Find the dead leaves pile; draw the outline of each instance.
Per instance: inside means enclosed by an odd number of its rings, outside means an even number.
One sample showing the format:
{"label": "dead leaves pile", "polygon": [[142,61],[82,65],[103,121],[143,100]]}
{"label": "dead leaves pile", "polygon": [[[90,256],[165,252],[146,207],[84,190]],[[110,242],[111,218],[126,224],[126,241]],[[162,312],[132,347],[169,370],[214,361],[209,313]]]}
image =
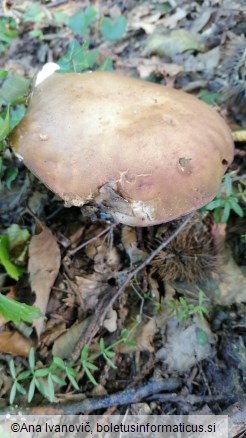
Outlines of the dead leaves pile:
{"label": "dead leaves pile", "polygon": [[[52,355],[70,359],[81,336],[85,335],[91,321],[90,313],[94,313],[102,297],[116,288],[121,276],[125,276],[137,264],[144,260],[147,254],[141,247],[136,229],[124,226],[117,228],[113,227],[103,236],[94,238],[102,232],[102,225],[91,224],[87,227],[80,227],[70,238],[60,239],[63,245],[70,241],[74,246],[82,240],[88,242],[83,249],[73,255],[69,255],[69,245],[61,259],[61,251],[54,235],[45,225],[39,225],[39,233],[32,237],[29,248],[29,257],[28,270],[31,289],[35,296],[34,305],[38,306],[45,316],[32,322],[37,338],[25,336],[18,331],[9,331],[5,328],[0,335],[0,351],[14,355],[27,356],[32,345],[38,345],[43,356],[49,355],[48,351],[52,346]],[[139,299],[143,293],[142,285],[137,282],[134,287],[128,287],[116,308],[109,311],[103,325],[107,334],[116,333],[124,327],[130,330],[139,315],[142,319],[137,328],[131,335],[132,347],[123,344],[116,348],[119,353],[129,353],[144,351],[151,353],[155,352],[154,341],[155,335],[161,330],[163,344],[157,356],[170,371],[174,370],[182,372],[204,358],[211,354],[211,343],[195,348],[196,341],[197,321],[183,327],[174,317],[174,323],[168,322],[167,311],[155,312],[153,305],[153,301],[157,304],[160,297],[157,283],[147,274],[147,291],[153,299],[148,305]],[[205,291],[212,301],[223,304],[245,301],[246,279],[227,250],[224,255],[220,270],[213,279],[213,288],[210,283]],[[225,227],[221,225],[221,230],[218,226],[214,237],[217,246],[221,247],[225,237]],[[166,294],[165,301],[174,297],[175,289],[171,288],[171,294]],[[182,282],[174,287],[182,292]],[[94,349],[99,340],[97,336],[94,342]],[[189,284],[188,289],[193,290],[193,285]],[[3,329],[7,322],[2,322]],[[209,338],[213,337],[210,331]],[[193,353],[189,350],[188,346],[192,349]],[[180,348],[176,348],[180,342]],[[189,224],[187,230],[191,229]]]}
{"label": "dead leaves pile", "polygon": [[[45,316],[33,322],[32,330],[27,326],[15,328],[1,318],[0,352],[27,357],[31,346],[36,346],[45,361],[51,354],[66,358],[70,358],[77,343],[86,332],[101,299],[119,288],[121,282],[134,267],[146,258],[147,252],[136,229],[124,226],[114,228],[103,236],[94,239],[107,226],[99,222],[92,224],[78,222],[75,230],[62,233],[55,222],[54,233],[43,224],[30,241],[28,266],[29,284],[35,297],[34,305],[38,306]],[[178,2],[174,0],[170,2],[131,1],[126,8],[128,30],[124,38],[114,44],[94,38],[100,52],[100,63],[110,56],[117,71],[126,75],[137,75],[144,79],[152,78],[166,85],[190,91],[208,90],[212,92],[223,89],[222,98],[228,96],[228,86],[233,97],[246,92],[240,76],[245,46],[245,13],[240,0],[224,0],[219,7],[217,1],[203,2]],[[156,357],[161,363],[165,372],[185,372],[199,361],[213,354],[214,338],[205,322],[201,329],[206,332],[209,340],[205,347],[196,343],[197,330],[201,328],[195,319],[184,324],[168,317],[166,310],[156,311],[155,307],[160,301],[160,291],[157,283],[145,269],[125,291],[116,304],[108,313],[101,331],[106,341],[118,336],[122,328],[131,328],[137,317],[141,316],[141,322],[131,336],[135,346],[120,345],[117,350],[119,354],[136,355],[136,361],[140,361],[138,353],[143,351],[152,354],[158,349]],[[219,270],[203,288],[211,304],[229,305],[246,301],[246,275],[233,259],[231,251],[224,243],[227,230],[220,223],[215,238],[222,254]],[[3,204],[0,208],[0,212],[5,220],[18,204],[24,204],[23,199],[30,188],[30,182],[27,177],[23,184],[25,191],[18,186],[7,193],[3,192]],[[32,54],[18,55],[13,47],[5,68],[11,67],[14,73],[35,72]],[[173,298],[176,292],[183,293],[189,301],[189,292],[197,293],[197,285],[174,283],[169,277],[165,284],[166,294],[162,304]],[[108,15],[113,19],[123,11],[111,0],[104,2],[96,0],[92,3],[101,15]],[[48,202],[47,192],[42,196],[35,190],[29,201],[29,207],[37,214],[43,213],[43,203]],[[67,2],[60,8],[65,8],[69,16],[80,8],[80,2]],[[47,39],[44,50],[52,59],[53,53]],[[69,250],[87,242],[82,250],[72,254]],[[151,298],[148,303],[141,300],[144,294]],[[8,385],[3,378],[0,384],[2,389]],[[98,346],[99,334],[94,341],[94,349]],[[14,299],[17,291],[13,288],[10,294]],[[155,345],[157,334],[159,338],[159,344]],[[33,58],[40,63],[43,59]],[[218,236],[221,232],[222,245]]]}

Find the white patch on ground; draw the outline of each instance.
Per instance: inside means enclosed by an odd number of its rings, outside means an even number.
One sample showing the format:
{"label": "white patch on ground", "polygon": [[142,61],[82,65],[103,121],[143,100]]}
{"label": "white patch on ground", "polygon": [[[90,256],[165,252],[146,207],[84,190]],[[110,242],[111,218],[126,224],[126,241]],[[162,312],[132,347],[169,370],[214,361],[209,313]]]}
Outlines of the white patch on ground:
{"label": "white patch on ground", "polygon": [[[186,321],[180,322],[174,317],[168,321],[167,328],[167,340],[165,346],[157,352],[156,357],[158,360],[162,360],[166,365],[169,372],[177,371],[182,373],[189,370],[200,361],[210,356],[212,352],[211,344],[215,343],[215,338],[208,325],[205,320],[200,320],[196,318],[192,321]],[[198,330],[202,330],[207,334],[208,342],[204,344],[198,344],[197,335]]]}
{"label": "white patch on ground", "polygon": [[49,62],[44,65],[41,70],[37,75],[35,83],[35,87],[36,87],[41,83],[48,77],[50,76],[56,71],[60,69],[60,67],[58,64],[51,62]]}

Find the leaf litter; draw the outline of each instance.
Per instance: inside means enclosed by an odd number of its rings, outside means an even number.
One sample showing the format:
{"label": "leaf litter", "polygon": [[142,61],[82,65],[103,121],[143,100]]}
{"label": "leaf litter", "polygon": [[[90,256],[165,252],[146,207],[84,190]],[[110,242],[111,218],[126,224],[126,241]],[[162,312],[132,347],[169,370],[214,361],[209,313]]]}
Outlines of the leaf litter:
{"label": "leaf litter", "polygon": [[[132,384],[136,379],[143,380],[158,374],[162,380],[167,372],[182,375],[184,387],[189,380],[191,394],[221,391],[219,372],[237,373],[237,367],[228,346],[227,337],[237,348],[239,365],[244,359],[240,338],[245,342],[245,306],[246,296],[245,273],[245,259],[241,250],[243,243],[241,235],[245,233],[245,221],[233,216],[224,230],[225,245],[215,244],[220,256],[218,268],[208,282],[186,281],[175,274],[175,278],[160,278],[147,267],[137,274],[135,287],[128,287],[109,311],[104,323],[92,341],[97,350],[101,337],[107,345],[119,338],[122,328],[131,329],[139,315],[141,321],[131,336],[132,345],[120,344],[117,348],[116,363],[121,364],[116,371],[108,367],[102,392],[115,392]],[[37,335],[35,343],[44,363],[50,363],[53,355],[68,359],[90,325],[91,317],[98,309],[102,300],[107,300],[120,286],[131,270],[143,261],[157,244],[159,228],[140,231],[119,225],[101,237],[96,237],[109,225],[100,220],[93,223],[84,218],[74,209],[68,210],[31,176],[26,180],[27,171],[21,167],[21,172],[8,191],[1,192],[3,230],[14,223],[24,223],[32,236],[29,248],[29,284],[35,296],[33,302],[47,316],[33,322]],[[159,82],[197,94],[201,92],[220,94],[220,108],[230,124],[246,128],[245,113],[243,107],[245,88],[240,79],[245,47],[245,8],[242,2],[225,0],[221,6],[214,2],[149,2],[132,1],[122,8],[109,0],[105,2],[94,1],[93,5],[101,17],[108,15],[113,30],[118,16],[124,15],[128,23],[124,36],[116,42],[104,40],[93,23],[85,29],[92,39],[92,46],[99,48],[101,64],[110,56],[115,69],[121,73]],[[33,25],[32,4],[13,6],[12,12],[20,24],[22,34],[12,44],[2,59],[2,67],[10,66],[13,72],[30,79],[45,61],[53,61],[67,53],[67,45],[73,38],[71,26],[78,25],[76,14],[81,14],[81,4],[68,2],[58,5],[51,1],[36,14],[35,31],[44,34],[40,39],[29,34]],[[197,297],[201,288],[208,297],[206,303],[210,313],[202,323],[194,317],[179,322],[175,316],[168,316],[168,302],[184,296],[189,304]],[[26,357],[34,341],[14,330],[10,323],[5,323],[0,352]],[[34,219],[27,214],[26,200],[36,215],[41,215],[47,225],[42,225],[39,234],[33,235]],[[189,404],[163,402],[161,408],[163,413],[175,408],[185,413],[195,410]],[[60,14],[60,24],[65,16],[70,22],[70,29],[49,19],[53,13]],[[74,400],[78,395],[69,388],[60,394],[61,399]],[[239,153],[234,164],[234,169],[246,171]],[[212,214],[208,214],[206,229],[212,236]],[[95,237],[96,239],[74,254],[70,251]],[[220,336],[223,340],[223,364],[217,340]],[[207,334],[204,344],[196,337],[201,330]],[[154,364],[145,369],[146,362],[155,354]],[[231,226],[235,229],[233,245],[229,238]],[[83,378],[80,385],[86,393],[88,382]],[[231,391],[237,392],[237,386],[232,384]],[[103,364],[99,361],[100,369],[105,369]],[[238,144],[242,154],[244,149]],[[239,255],[235,262],[235,252]],[[1,388],[4,397],[4,384]]]}

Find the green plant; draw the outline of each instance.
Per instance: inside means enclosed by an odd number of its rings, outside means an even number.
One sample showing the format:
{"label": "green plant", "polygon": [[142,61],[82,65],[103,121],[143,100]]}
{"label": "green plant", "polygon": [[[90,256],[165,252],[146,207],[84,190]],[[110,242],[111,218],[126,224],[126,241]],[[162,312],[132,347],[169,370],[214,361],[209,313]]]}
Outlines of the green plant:
{"label": "green plant", "polygon": [[26,110],[24,105],[29,88],[30,84],[30,80],[20,76],[9,76],[9,72],[1,69],[0,79],[4,79],[0,91],[0,102],[1,106],[0,117],[0,152],[6,147],[6,143],[5,139],[11,131],[20,121],[24,116]]}
{"label": "green plant", "polygon": [[[61,68],[60,73],[67,72],[81,72],[89,69],[112,70],[112,60],[108,59],[104,60],[101,65],[95,65],[100,51],[97,48],[93,49],[89,49],[90,45],[90,39],[81,44],[80,44],[77,39],[70,41],[66,54],[57,61]],[[91,25],[97,20],[97,12],[95,8],[89,6],[75,14],[67,20],[63,21],[72,31],[74,33],[82,37],[88,37]],[[122,37],[126,29],[127,22],[125,17],[122,15],[117,17],[114,21],[107,17],[103,17],[100,22],[100,30],[104,38],[109,41],[116,41]]]}
{"label": "green plant", "polygon": [[81,352],[81,356],[80,357],[82,366],[87,376],[91,382],[95,385],[97,384],[97,383],[94,377],[91,372],[92,371],[90,370],[95,371],[99,368],[92,363],[93,358],[90,358],[89,355],[89,346],[88,344],[84,346]]}
{"label": "green plant", "polygon": [[119,344],[124,343],[129,346],[135,346],[136,344],[128,338],[139,323],[138,319],[131,329],[123,329],[118,340],[106,347],[103,337],[99,342],[99,350],[97,353],[89,354],[89,345],[86,343],[81,352],[80,359],[76,362],[72,362],[66,363],[61,357],[54,357],[49,367],[39,368],[36,363],[34,349],[30,349],[28,361],[29,369],[21,372],[17,374],[13,359],[9,362],[10,373],[13,380],[13,384],[10,391],[9,402],[13,404],[17,394],[26,395],[29,404],[32,400],[36,390],[51,402],[54,401],[55,393],[55,384],[62,386],[66,384],[65,380],[60,376],[65,374],[75,390],[79,390],[78,381],[80,377],[80,373],[75,369],[80,365],[92,384],[98,385],[92,373],[99,368],[93,363],[98,357],[102,356],[109,365],[115,369],[116,367],[112,360],[115,354],[113,350]]}
{"label": "green plant", "polygon": [[0,18],[0,54],[2,54],[9,46],[13,39],[14,39],[18,36],[17,27],[16,23],[14,19],[9,17],[8,18],[2,17],[4,18]]}
{"label": "green plant", "polygon": [[[5,234],[0,235],[0,265],[2,265],[6,272],[12,279],[17,281],[22,274],[26,272],[26,264],[29,241],[31,236],[28,230],[21,228],[18,224],[13,224],[5,230]],[[23,303],[20,303],[4,295],[0,294],[0,313],[6,320],[10,320],[17,324],[21,321],[25,321],[31,323],[33,319],[41,317],[42,314],[38,308],[34,306],[30,306]]]}
{"label": "green plant", "polygon": [[89,352],[89,346],[87,345],[82,349],[81,354],[81,363],[85,372],[86,372],[87,376],[91,382],[92,382],[95,386],[96,382],[90,370],[97,370],[97,367],[93,363],[98,357],[102,356],[108,364],[111,367],[115,369],[117,368],[112,360],[115,355],[114,348],[123,343],[129,347],[133,347],[137,344],[129,339],[130,336],[135,330],[140,321],[137,318],[136,322],[130,330],[126,328],[122,329],[119,339],[113,343],[108,346],[106,346],[103,338],[100,339],[99,344],[99,348],[100,348],[99,352],[89,355],[88,350]]}
{"label": "green plant", "polygon": [[[72,40],[69,44],[66,54],[60,58],[57,62],[58,65],[60,65],[60,69],[57,73],[74,72],[81,72],[90,69],[95,68],[97,60],[99,53],[98,49],[89,50],[89,42],[85,42],[82,46],[77,40]],[[109,71],[113,70],[112,59],[107,58],[99,65],[97,65],[97,70]]]}
{"label": "green plant", "polygon": [[28,246],[30,238],[30,234],[28,230],[21,228],[18,224],[13,224],[5,230],[5,234],[0,235],[0,265],[2,265],[10,277],[15,280],[19,279],[20,275],[26,272],[25,267],[27,256]]}
{"label": "green plant", "polygon": [[113,42],[121,38],[125,32],[126,31],[127,21],[125,17],[126,16],[121,15],[119,16],[118,16],[113,20],[108,17],[103,17],[100,23],[100,30],[102,34],[105,39],[111,42]]}
{"label": "green plant", "polygon": [[206,89],[201,89],[198,94],[198,96],[201,100],[209,105],[213,105],[222,103],[223,99],[222,95],[220,93],[216,92],[212,92]]}
{"label": "green plant", "polygon": [[44,7],[38,2],[34,2],[36,3],[29,4],[26,9],[22,16],[22,20],[24,23],[28,23],[30,22],[34,23],[38,23],[44,20],[47,16],[48,15],[45,7]]}
{"label": "green plant", "polygon": [[198,303],[196,304],[188,304],[185,298],[181,297],[177,300],[170,300],[167,302],[167,306],[169,310],[168,315],[169,316],[177,315],[176,316],[179,321],[187,320],[192,316],[197,316],[201,319],[203,319],[205,315],[209,314],[208,313],[208,310],[204,304],[203,302],[204,300],[204,295],[202,291],[200,289],[198,296]]}
{"label": "green plant", "polygon": [[88,50],[89,43],[87,42],[81,45],[79,43],[77,40],[72,40],[69,44],[68,49],[65,55],[56,62],[60,65],[59,73],[72,72],[81,72],[85,70],[89,69],[93,67],[95,63],[99,53],[98,49]]}
{"label": "green plant", "polygon": [[[26,109],[24,104],[29,90],[30,80],[20,76],[9,76],[9,72],[4,70],[0,70],[0,78],[3,82],[0,91],[0,103],[1,107],[0,112],[0,152],[4,151],[7,145],[6,139],[9,134],[25,115]],[[16,166],[6,166],[1,156],[0,157],[0,190],[3,184],[10,190],[12,182],[15,180],[18,174],[18,170]]]}
{"label": "green plant", "polygon": [[74,33],[84,37],[89,33],[90,27],[95,21],[96,19],[97,13],[94,7],[89,6],[84,9],[80,11],[75,14],[68,20],[67,24],[71,29]]}
{"label": "green plant", "polygon": [[12,299],[7,297],[0,293],[0,314],[8,321],[12,321],[17,324],[21,321],[24,321],[30,323],[35,319],[39,318],[43,315],[39,308],[22,303],[16,301]]}
{"label": "green plant", "polygon": [[20,373],[21,374],[16,375],[16,371],[13,359],[11,359],[9,366],[11,375],[14,380],[10,393],[9,401],[11,405],[13,403],[18,392],[22,395],[26,395],[27,393],[26,389],[21,382],[28,381],[29,384],[27,400],[29,404],[32,400],[36,389],[46,398],[50,401],[54,401],[54,382],[60,386],[65,385],[65,381],[58,376],[54,373],[55,369],[56,369],[54,365],[49,367],[43,368],[37,368],[35,362],[35,355],[34,350],[35,349],[31,348],[29,354],[28,363],[29,361],[29,369]]}
{"label": "green plant", "polygon": [[73,368],[72,364],[66,364],[62,358],[58,357],[54,357],[53,360],[53,361],[50,367],[50,369],[53,373],[56,369],[60,369],[64,371],[69,380],[73,387],[77,390],[79,390],[79,387],[75,379],[80,377],[80,374]]}
{"label": "green plant", "polygon": [[239,185],[238,193],[233,190],[232,181],[231,175],[229,173],[224,176],[221,188],[214,199],[204,207],[200,211],[214,211],[214,217],[215,223],[226,223],[230,216],[231,211],[234,211],[238,216],[243,217],[244,215],[243,211],[239,203],[240,198],[244,199],[245,193],[241,190]]}

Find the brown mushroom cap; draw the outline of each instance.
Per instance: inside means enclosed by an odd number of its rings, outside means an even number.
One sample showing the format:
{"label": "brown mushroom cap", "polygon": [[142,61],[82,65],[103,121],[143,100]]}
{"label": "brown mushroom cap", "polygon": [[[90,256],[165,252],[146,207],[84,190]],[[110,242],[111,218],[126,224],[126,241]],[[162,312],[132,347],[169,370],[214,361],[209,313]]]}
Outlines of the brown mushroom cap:
{"label": "brown mushroom cap", "polygon": [[81,206],[86,204],[99,206],[103,211],[111,214],[117,221],[134,226],[147,226],[170,221],[199,208],[209,202],[217,192],[223,175],[233,158],[233,143],[230,131],[222,118],[211,108],[194,97],[178,90],[112,73],[98,72],[80,74],[74,73],[60,74],[54,73],[34,89],[33,95],[26,115],[10,136],[10,143],[14,149],[23,159],[28,168],[54,192],[66,201],[67,205]]}

